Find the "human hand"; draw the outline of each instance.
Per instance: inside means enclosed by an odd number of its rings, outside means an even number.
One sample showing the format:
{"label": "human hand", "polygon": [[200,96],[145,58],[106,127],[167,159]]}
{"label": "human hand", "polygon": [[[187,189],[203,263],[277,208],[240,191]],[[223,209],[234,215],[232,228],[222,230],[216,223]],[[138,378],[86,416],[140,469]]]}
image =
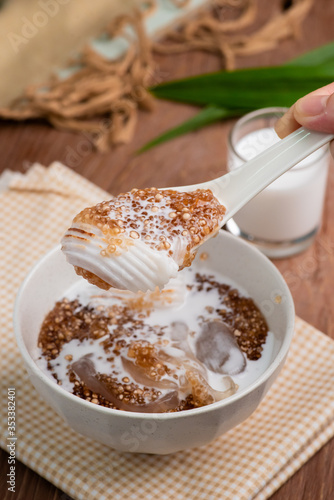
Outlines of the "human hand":
{"label": "human hand", "polygon": [[[276,124],[275,129],[280,138],[283,138],[301,126],[314,130],[327,133],[334,134],[334,82],[313,92],[299,99],[283,116]],[[330,145],[331,153],[334,159],[334,140]]]}

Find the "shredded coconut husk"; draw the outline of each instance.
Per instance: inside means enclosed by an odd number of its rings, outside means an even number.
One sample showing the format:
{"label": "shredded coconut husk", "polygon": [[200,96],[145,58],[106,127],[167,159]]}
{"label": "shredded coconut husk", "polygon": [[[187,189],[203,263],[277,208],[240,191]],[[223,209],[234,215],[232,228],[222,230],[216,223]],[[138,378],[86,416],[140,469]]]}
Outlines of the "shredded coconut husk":
{"label": "shredded coconut husk", "polygon": [[[257,12],[257,0],[214,0],[211,4],[213,8],[208,8],[182,22],[177,28],[171,29],[162,41],[151,41],[145,32],[144,17],[152,12],[156,7],[155,0],[145,0],[145,10],[134,10],[132,14],[119,16],[105,28],[107,36],[111,38],[121,35],[129,40],[129,47],[126,53],[117,60],[111,61],[94,51],[90,45],[86,47],[75,62],[80,67],[75,73],[65,79],[53,76],[41,85],[29,86],[22,95],[5,108],[0,108],[0,117],[7,119],[20,120],[43,118],[47,120],[57,128],[92,134],[92,141],[98,150],[104,151],[113,145],[130,142],[134,134],[139,108],[149,110],[153,109],[154,101],[147,89],[153,81],[155,67],[153,52],[168,54],[194,50],[204,50],[221,55],[223,67],[230,70],[235,68],[235,61],[237,56],[247,56],[276,48],[283,39],[300,36],[302,22],[312,7],[314,0],[294,0],[288,8],[278,7],[279,11],[260,28],[250,34],[240,34],[239,32],[251,27],[255,20]],[[224,13],[225,8],[235,10],[235,18],[226,20]],[[170,0],[180,8],[184,7],[190,0]],[[130,37],[126,28],[131,25],[135,37]]]}
{"label": "shredded coconut husk", "polygon": [[[291,2],[291,6],[286,9],[281,5],[275,15],[263,26],[251,34],[241,34],[237,32],[250,27],[256,19],[257,9],[257,0],[214,0],[215,10],[203,12],[197,18],[185,23],[177,30],[171,31],[163,42],[155,42],[153,46],[154,51],[167,54],[183,52],[196,49],[221,54],[225,69],[231,70],[235,69],[235,57],[246,56],[271,50],[276,48],[282,40],[291,37],[297,38],[301,36],[301,26],[303,21],[313,5],[314,0],[295,0]],[[236,19],[224,20],[224,11],[225,7],[232,7],[240,12]]]}

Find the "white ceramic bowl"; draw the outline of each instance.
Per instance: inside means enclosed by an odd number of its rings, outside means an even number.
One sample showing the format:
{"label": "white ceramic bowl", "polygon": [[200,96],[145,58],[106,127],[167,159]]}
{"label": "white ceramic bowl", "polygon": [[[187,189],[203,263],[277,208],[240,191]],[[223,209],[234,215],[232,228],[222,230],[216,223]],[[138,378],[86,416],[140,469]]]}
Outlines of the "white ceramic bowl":
{"label": "white ceramic bowl", "polygon": [[[37,355],[37,340],[41,324],[46,314],[71,285],[80,279],[65,259],[59,247],[54,249],[42,258],[31,271],[23,283],[17,296],[14,315],[14,325],[17,342],[25,362],[28,373],[36,389],[45,400],[75,431],[120,451],[165,454],[206,444],[242,422],[254,412],[278,375],[286,358],[293,334],[294,320],[294,307],[292,297],[284,280],[273,264],[262,254],[248,244],[224,231],[220,231],[218,236],[208,241],[202,248],[210,256],[205,262],[205,266],[211,266],[246,290],[262,311],[274,336],[273,351],[269,366],[255,382],[232,396],[219,402],[203,407],[176,413],[145,414],[110,409],[93,404],[71,394],[52,382],[37,366],[34,361]],[[201,266],[200,258],[197,265]]]}

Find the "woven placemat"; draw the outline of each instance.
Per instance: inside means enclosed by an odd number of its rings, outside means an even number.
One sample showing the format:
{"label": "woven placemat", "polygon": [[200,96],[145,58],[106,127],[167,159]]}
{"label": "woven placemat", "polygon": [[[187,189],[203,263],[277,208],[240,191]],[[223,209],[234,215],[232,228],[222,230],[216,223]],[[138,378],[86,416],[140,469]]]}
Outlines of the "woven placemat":
{"label": "woven placemat", "polygon": [[[37,259],[56,244],[76,213],[85,206],[107,197],[106,193],[59,163],[54,163],[48,169],[36,164],[25,174],[7,173],[0,179],[1,241],[1,282],[0,291],[1,311],[0,324],[2,401],[7,402],[8,388],[15,388],[16,405],[16,431],[15,452],[18,459],[75,499],[90,500],[145,500],[222,499],[235,500],[266,499],[323,445],[334,435],[334,342],[300,319],[296,319],[295,334],[285,368],[256,412],[244,422],[207,446],[166,456],[120,453],[77,434],[39,397],[28,378],[15,342],[12,325],[13,302],[19,286],[27,272]],[[5,414],[0,421],[1,446],[7,451],[8,437],[7,418]]]}

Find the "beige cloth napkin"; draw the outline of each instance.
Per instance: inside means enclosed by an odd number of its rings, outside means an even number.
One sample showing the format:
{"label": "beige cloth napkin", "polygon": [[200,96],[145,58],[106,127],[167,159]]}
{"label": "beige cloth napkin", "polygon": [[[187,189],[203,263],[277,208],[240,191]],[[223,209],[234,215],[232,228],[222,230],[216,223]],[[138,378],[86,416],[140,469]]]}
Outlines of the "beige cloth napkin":
{"label": "beige cloth napkin", "polygon": [[[14,338],[12,326],[13,302],[21,281],[38,258],[57,243],[76,212],[85,206],[107,197],[106,193],[59,163],[54,163],[48,169],[36,164],[24,175],[7,172],[0,181],[1,239],[0,257],[1,261],[0,292],[1,307],[0,326],[2,400],[7,402],[7,387],[16,387],[17,458],[75,499],[90,500],[159,500],[199,498],[235,500],[266,499],[277,489],[323,445],[334,435],[334,342],[300,319],[296,319],[295,335],[285,367],[269,393],[256,412],[244,422],[207,446],[166,456],[120,453],[77,434],[39,397],[26,375]],[[0,423],[1,446],[7,450],[7,435],[6,418],[1,418]]]}

